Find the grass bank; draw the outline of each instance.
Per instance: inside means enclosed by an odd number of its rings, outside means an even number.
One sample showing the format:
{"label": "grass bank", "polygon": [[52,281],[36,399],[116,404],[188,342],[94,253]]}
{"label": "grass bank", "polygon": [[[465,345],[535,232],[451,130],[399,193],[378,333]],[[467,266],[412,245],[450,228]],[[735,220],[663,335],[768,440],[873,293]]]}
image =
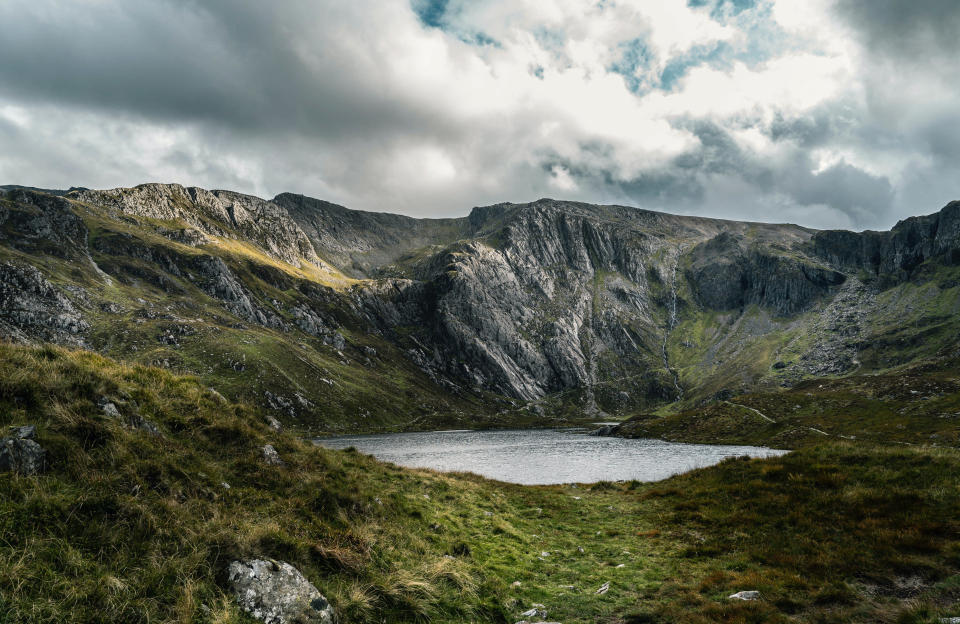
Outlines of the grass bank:
{"label": "grass bank", "polygon": [[[243,557],[271,557],[293,563],[331,600],[344,622],[515,622],[536,602],[547,606],[548,619],[565,622],[930,622],[942,615],[960,615],[955,603],[960,596],[960,455],[957,450],[829,439],[776,459],[731,461],[654,484],[609,483],[575,486],[522,487],[461,475],[397,468],[354,452],[325,450],[269,428],[258,410],[225,400],[196,379],[149,367],[125,365],[87,352],[0,345],[0,425],[37,424],[39,442],[49,451],[50,471],[37,477],[0,474],[0,622],[247,622],[226,591],[224,572],[229,561]],[[727,594],[746,589],[760,590],[764,599],[752,603],[729,602]],[[272,443],[286,464],[266,466],[260,448]],[[133,426],[139,418],[156,423],[159,437]],[[109,418],[97,404],[113,401],[122,416]],[[609,581],[609,592],[595,591]]]}

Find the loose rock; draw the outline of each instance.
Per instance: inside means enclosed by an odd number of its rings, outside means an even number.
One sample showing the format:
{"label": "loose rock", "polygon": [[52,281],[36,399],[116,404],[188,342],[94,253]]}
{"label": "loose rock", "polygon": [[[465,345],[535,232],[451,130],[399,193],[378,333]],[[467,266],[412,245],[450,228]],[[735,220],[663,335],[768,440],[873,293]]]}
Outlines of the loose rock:
{"label": "loose rock", "polygon": [[0,440],[0,471],[14,472],[23,475],[34,475],[43,472],[46,467],[46,451],[37,442],[32,439],[36,434],[35,427],[31,426],[16,427],[14,437],[7,437]]}
{"label": "loose rock", "polygon": [[105,415],[110,418],[120,418],[121,414],[116,406],[113,402],[105,402],[101,404],[101,409],[104,414]]}
{"label": "loose rock", "polygon": [[268,465],[283,465],[284,463],[273,446],[268,444],[262,448],[262,452],[264,460]]}
{"label": "loose rock", "polygon": [[760,597],[760,592],[758,591],[748,590],[750,591],[741,591],[736,593],[729,596],[728,599],[749,601],[758,600]]}
{"label": "loose rock", "polygon": [[146,419],[139,415],[136,415],[127,420],[131,427],[157,437],[161,436],[161,433],[156,424],[151,421]]}
{"label": "loose rock", "polygon": [[313,623],[332,624],[334,617],[333,609],[323,595],[295,568],[288,563],[271,560],[232,561],[228,569],[228,579],[234,595],[242,609],[255,618],[267,624],[304,624]]}

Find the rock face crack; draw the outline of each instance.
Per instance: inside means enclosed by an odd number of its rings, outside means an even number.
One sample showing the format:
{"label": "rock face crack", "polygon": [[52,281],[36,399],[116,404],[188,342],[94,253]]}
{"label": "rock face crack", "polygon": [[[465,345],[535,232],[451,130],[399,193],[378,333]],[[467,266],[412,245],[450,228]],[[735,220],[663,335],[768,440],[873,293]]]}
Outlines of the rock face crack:
{"label": "rock face crack", "polygon": [[677,270],[682,252],[682,248],[678,248],[674,255],[670,279],[670,298],[668,310],[668,318],[666,327],[664,332],[661,351],[664,365],[667,371],[671,374],[676,392],[675,402],[682,400],[684,393],[683,389],[679,382],[679,376],[677,372],[670,364],[667,346],[670,335],[676,324],[677,316]]}

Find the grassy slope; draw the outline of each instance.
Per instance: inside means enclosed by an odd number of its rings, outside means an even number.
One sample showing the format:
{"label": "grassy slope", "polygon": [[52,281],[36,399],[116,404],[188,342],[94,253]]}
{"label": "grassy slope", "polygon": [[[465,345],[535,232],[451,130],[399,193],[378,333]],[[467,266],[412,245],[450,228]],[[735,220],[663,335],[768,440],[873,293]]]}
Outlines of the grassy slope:
{"label": "grassy slope", "polygon": [[923,444],[960,447],[960,364],[953,358],[914,366],[894,372],[805,381],[791,388],[778,391],[743,394],[722,402],[715,402],[701,408],[685,410],[666,415],[641,415],[624,422],[619,433],[628,437],[656,437],[665,439],[713,443],[767,444],[785,448],[794,448],[818,441],[834,439],[862,440],[880,443]]}
{"label": "grassy slope", "polygon": [[[341,290],[350,284],[340,276],[324,274],[310,264],[300,269],[271,258],[249,245],[224,239],[198,249],[180,244],[156,234],[154,227],[176,228],[179,224],[132,217],[121,220],[110,218],[94,207],[76,207],[90,231],[92,258],[114,278],[107,283],[88,261],[42,253],[28,253],[0,245],[0,259],[37,266],[55,284],[66,290],[80,285],[86,294],[81,298],[71,295],[92,327],[88,342],[104,355],[141,364],[160,365],[177,372],[195,374],[224,395],[254,405],[266,405],[264,390],[294,401],[296,417],[281,410],[273,414],[288,425],[314,432],[405,430],[457,426],[528,424],[537,416],[504,410],[513,406],[499,397],[467,391],[455,393],[434,383],[388,340],[365,332],[349,314],[350,297]],[[308,302],[339,321],[338,331],[348,343],[342,351],[298,330],[282,332],[236,318],[220,302],[201,291],[187,279],[165,272],[160,265],[128,255],[113,255],[96,251],[98,238],[121,240],[124,247],[183,259],[206,254],[220,256],[258,299],[257,305],[273,311],[292,326],[288,308],[307,299],[298,289],[301,285],[325,292],[325,299]],[[178,341],[168,345],[159,338],[172,330]],[[100,304],[119,304],[120,313],[105,312]],[[299,392],[313,405],[304,405],[294,400],[293,392]],[[365,347],[375,348],[377,356],[366,356]]]}
{"label": "grassy slope", "polygon": [[[960,457],[955,449],[885,447],[863,442],[831,442],[773,460],[734,460],[655,484],[626,483],[525,488],[468,476],[399,469],[356,453],[324,450],[267,428],[255,410],[217,398],[200,380],[149,367],[123,365],[91,353],[0,345],[0,425],[38,423],[40,441],[51,453],[51,472],[33,478],[0,473],[0,622],[117,621],[245,622],[222,587],[224,567],[236,556],[265,556],[291,561],[324,592],[347,621],[514,622],[534,601],[548,605],[549,618],[565,622],[765,622],[930,621],[960,595],[960,493]],[[163,434],[158,439],[103,416],[95,405],[102,396],[114,400],[126,417],[136,412],[157,423]],[[760,603],[730,603],[724,596],[740,589],[759,589],[765,596]],[[270,468],[261,462],[258,448],[269,441],[287,464]],[[609,580],[611,591],[598,597],[594,589]]]}

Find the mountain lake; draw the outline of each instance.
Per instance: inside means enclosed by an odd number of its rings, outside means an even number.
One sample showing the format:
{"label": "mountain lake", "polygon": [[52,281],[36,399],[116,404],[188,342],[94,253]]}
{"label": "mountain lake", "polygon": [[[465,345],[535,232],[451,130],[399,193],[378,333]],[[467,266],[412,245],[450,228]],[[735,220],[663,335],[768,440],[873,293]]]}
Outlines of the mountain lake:
{"label": "mountain lake", "polygon": [[727,458],[740,456],[761,457],[779,456],[788,452],[764,447],[675,443],[652,439],[631,439],[591,436],[581,429],[535,429],[531,430],[463,430],[364,435],[348,435],[314,439],[315,444],[334,449],[355,448],[380,460],[407,467],[459,472],[469,472],[500,481],[530,485],[628,480],[657,481],[683,472],[716,464]]}

